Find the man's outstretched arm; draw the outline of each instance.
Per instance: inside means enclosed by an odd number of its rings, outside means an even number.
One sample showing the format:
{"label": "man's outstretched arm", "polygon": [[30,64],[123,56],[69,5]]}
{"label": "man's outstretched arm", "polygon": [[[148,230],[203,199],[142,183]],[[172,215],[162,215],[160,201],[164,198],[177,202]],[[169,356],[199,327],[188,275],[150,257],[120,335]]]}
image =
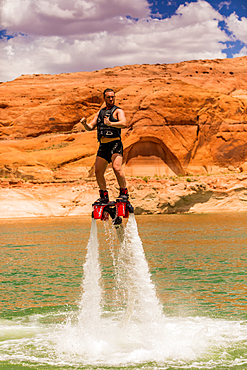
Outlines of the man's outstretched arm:
{"label": "man's outstretched arm", "polygon": [[87,124],[87,120],[84,116],[80,121],[80,123],[82,123],[85,129],[85,130],[90,131],[94,129],[97,125],[98,112],[94,117],[92,121],[88,123]]}

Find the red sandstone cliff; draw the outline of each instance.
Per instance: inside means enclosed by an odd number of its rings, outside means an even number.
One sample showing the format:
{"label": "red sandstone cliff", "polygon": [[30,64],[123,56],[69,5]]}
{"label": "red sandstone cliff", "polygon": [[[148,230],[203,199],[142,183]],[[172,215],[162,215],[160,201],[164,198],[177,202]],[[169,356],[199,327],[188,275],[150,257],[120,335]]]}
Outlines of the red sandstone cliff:
{"label": "red sandstone cliff", "polygon": [[123,135],[125,152],[126,173],[130,175],[141,175],[202,174],[223,171],[229,168],[245,167],[246,158],[247,120],[247,57],[233,59],[192,61],[168,65],[137,65],[104,69],[100,71],[55,75],[43,75],[23,76],[13,81],[1,84],[0,121],[0,165],[2,176],[27,177],[56,179],[57,169],[81,173],[79,177],[86,177],[94,162],[94,156],[97,146],[95,133],[78,132],[78,122],[81,116],[91,117],[102,105],[102,90],[109,85],[117,91],[117,104],[125,110],[129,127]]}
{"label": "red sandstone cliff", "polygon": [[54,182],[85,179],[92,175],[97,145],[95,132],[83,132],[78,120],[83,116],[92,117],[100,108],[103,103],[102,92],[107,86],[116,90],[116,104],[124,109],[127,117],[128,127],[123,133],[125,170],[127,177],[150,176],[161,178],[184,175],[202,175],[246,172],[247,166],[247,57],[233,59],[193,61],[167,65],[138,65],[110,68],[99,71],[54,75],[41,75],[23,76],[13,81],[1,84],[0,117],[0,178],[5,179],[13,178],[43,182]]}

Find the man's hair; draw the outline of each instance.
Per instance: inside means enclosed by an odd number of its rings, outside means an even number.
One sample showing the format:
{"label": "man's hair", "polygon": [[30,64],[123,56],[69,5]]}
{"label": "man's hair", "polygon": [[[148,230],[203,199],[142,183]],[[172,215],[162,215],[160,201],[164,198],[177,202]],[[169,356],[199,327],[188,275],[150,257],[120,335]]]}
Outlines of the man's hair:
{"label": "man's hair", "polygon": [[113,92],[115,96],[115,93],[113,89],[109,88],[108,88],[106,89],[105,89],[103,93],[103,94],[105,98],[106,93],[109,92]]}

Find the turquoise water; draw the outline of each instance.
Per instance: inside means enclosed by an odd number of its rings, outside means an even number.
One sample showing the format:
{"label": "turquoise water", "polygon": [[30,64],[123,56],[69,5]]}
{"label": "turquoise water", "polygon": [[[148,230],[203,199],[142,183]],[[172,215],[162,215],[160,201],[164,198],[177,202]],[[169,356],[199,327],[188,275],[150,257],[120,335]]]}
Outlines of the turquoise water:
{"label": "turquoise water", "polygon": [[[101,222],[98,222],[98,234],[105,317],[113,316],[104,329],[109,337],[115,330],[116,338],[108,343],[107,349],[91,346],[90,353],[87,357],[81,349],[85,347],[85,338],[78,334],[77,320],[82,292],[83,269],[92,220],[87,217],[0,221],[1,272],[0,321],[0,368],[7,369],[205,369],[247,369],[247,235],[246,228],[247,214],[220,214],[218,215],[183,215],[137,216],[138,229],[142,241],[152,280],[155,286],[158,299],[162,305],[164,317],[159,330],[151,332],[146,331],[144,336],[138,334],[143,332],[143,326],[138,323],[122,331],[114,326],[117,319],[116,314],[119,304],[115,279],[117,257],[120,247],[114,235],[109,237]],[[114,344],[120,335],[125,337],[118,347]]]}

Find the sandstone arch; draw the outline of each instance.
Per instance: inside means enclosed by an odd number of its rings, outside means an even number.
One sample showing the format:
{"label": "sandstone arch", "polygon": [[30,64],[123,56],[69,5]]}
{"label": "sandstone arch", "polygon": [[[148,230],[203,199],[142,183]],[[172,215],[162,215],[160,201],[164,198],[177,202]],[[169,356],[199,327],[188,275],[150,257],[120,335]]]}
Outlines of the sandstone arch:
{"label": "sandstone arch", "polygon": [[157,138],[153,137],[142,137],[136,142],[128,147],[124,149],[124,155],[125,171],[126,175],[139,176],[158,175],[156,176],[169,175],[184,175],[185,172],[180,163],[178,159],[163,142]]}

